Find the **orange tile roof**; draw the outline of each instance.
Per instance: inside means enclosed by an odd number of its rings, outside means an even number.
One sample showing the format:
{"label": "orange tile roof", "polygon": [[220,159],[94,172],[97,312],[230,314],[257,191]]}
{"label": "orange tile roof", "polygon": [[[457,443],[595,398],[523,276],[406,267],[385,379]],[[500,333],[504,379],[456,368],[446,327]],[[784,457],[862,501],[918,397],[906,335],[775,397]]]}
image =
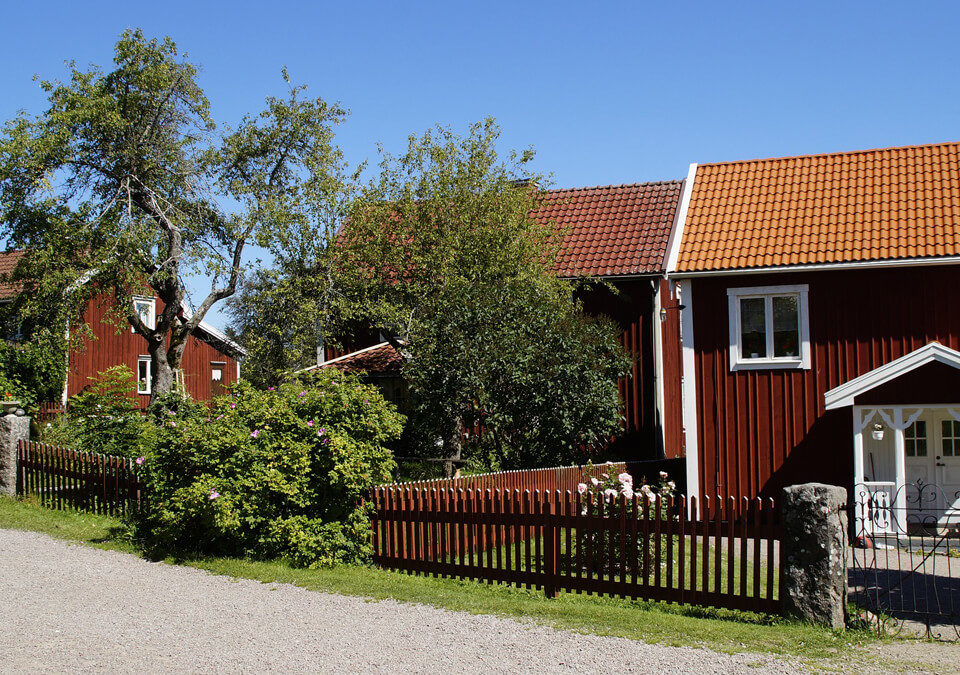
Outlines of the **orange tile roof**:
{"label": "orange tile roof", "polygon": [[542,193],[542,206],[532,215],[541,222],[552,220],[567,232],[561,245],[556,270],[560,276],[611,276],[656,273],[663,269],[666,249],[682,187],[682,180],[639,184],[551,190]]}
{"label": "orange tile roof", "polygon": [[[357,372],[362,371],[374,373],[399,372],[402,361],[400,354],[386,341],[373,346],[359,350],[328,361],[320,365],[321,368],[334,368],[347,372]],[[314,370],[318,366],[314,366],[305,370]]]}
{"label": "orange tile roof", "polygon": [[697,167],[677,262],[679,272],[923,258],[960,255],[960,142],[701,165]]}

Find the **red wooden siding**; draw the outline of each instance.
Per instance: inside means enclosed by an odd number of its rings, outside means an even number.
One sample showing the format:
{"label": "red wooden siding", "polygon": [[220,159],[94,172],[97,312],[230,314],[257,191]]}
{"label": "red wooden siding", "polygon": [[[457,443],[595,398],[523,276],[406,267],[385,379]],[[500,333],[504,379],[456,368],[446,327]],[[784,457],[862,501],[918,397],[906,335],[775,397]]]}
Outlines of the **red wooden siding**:
{"label": "red wooden siding", "polygon": [[[71,353],[69,359],[68,396],[73,396],[90,384],[90,378],[100,372],[117,365],[126,364],[136,375],[139,356],[148,354],[145,339],[133,333],[128,323],[118,328],[109,315],[112,299],[106,296],[90,300],[81,320],[88,324],[96,339],[84,338],[81,345]],[[237,361],[194,335],[189,338],[185,348],[182,363],[183,379],[189,394],[196,400],[209,400],[211,396],[212,363],[217,362],[223,363],[224,385],[237,381]],[[149,394],[135,395],[143,407],[148,403]],[[157,300],[157,314],[161,311],[162,304]]]}
{"label": "red wooden siding", "polygon": [[593,290],[583,296],[584,310],[591,315],[602,315],[614,320],[622,330],[620,342],[633,359],[631,374],[620,381],[618,386],[621,397],[624,402],[625,428],[622,437],[618,440],[619,458],[626,460],[659,458],[660,448],[660,428],[655,409],[655,371],[653,361],[652,315],[653,311],[653,279],[639,279],[616,281],[608,279],[620,293],[616,295],[603,288]]}
{"label": "red wooden siding", "polygon": [[679,303],[670,291],[670,283],[664,279],[660,279],[660,299],[663,317],[661,324],[661,350],[664,408],[661,412],[661,423],[664,429],[664,449],[666,458],[676,458],[684,456],[684,439],[683,435],[681,379],[678,374],[682,372],[682,365]]}
{"label": "red wooden siding", "polygon": [[[828,390],[935,340],[953,349],[960,349],[960,268],[953,266],[923,267],[697,278],[692,282],[696,362],[700,494],[777,497],[782,486],[812,480],[849,486],[852,479],[852,425],[850,409],[825,411],[823,395]],[[729,372],[727,288],[808,283],[812,369],[799,371],[777,369]]]}

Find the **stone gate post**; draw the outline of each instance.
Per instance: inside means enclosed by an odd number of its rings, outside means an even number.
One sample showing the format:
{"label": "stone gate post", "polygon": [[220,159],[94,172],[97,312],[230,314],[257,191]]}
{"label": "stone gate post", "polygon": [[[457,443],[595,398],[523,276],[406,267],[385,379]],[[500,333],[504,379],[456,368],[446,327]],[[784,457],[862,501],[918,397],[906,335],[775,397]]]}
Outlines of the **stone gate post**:
{"label": "stone gate post", "polygon": [[782,506],[782,518],[784,527],[781,556],[782,571],[780,592],[785,615],[839,629],[845,626],[848,581],[847,572],[847,493],[844,488],[818,483],[808,483],[785,488]]}
{"label": "stone gate post", "polygon": [[30,440],[30,418],[24,415],[19,402],[3,401],[0,405],[0,456],[0,494],[11,496],[16,495],[17,457],[17,446],[19,440]]}

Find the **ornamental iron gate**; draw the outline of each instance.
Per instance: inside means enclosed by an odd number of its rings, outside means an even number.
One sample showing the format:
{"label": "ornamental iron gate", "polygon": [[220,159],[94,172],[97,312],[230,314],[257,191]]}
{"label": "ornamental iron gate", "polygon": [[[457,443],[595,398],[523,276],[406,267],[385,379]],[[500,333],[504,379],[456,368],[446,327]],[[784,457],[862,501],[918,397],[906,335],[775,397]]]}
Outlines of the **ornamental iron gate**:
{"label": "ornamental iron gate", "polygon": [[960,493],[949,495],[936,485],[918,482],[898,487],[885,483],[864,483],[854,487],[853,545],[849,570],[849,597],[852,608],[852,620],[885,635],[918,635],[940,640],[958,641],[960,636]]}

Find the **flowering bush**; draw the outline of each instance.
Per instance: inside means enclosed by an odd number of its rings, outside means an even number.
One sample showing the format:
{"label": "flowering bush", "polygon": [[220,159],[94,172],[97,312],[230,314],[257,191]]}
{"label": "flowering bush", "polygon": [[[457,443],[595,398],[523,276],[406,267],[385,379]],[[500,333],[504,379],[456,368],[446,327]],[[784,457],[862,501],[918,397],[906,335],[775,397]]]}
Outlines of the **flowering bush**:
{"label": "flowering bush", "polygon": [[42,441],[85,451],[129,457],[143,456],[154,447],[157,439],[156,426],[137,409],[137,401],[130,395],[136,392],[136,382],[133,372],[125,365],[119,365],[98,373],[82,391],[71,398],[68,404],[68,415],[62,415],[42,429]]}
{"label": "flowering bush", "polygon": [[598,495],[602,495],[605,500],[615,500],[622,495],[628,502],[638,498],[642,501],[653,502],[658,495],[662,497],[662,502],[674,495],[676,488],[675,482],[669,479],[667,472],[661,470],[659,483],[651,485],[643,478],[639,487],[635,489],[633,476],[625,471],[615,476],[610,473],[600,471],[596,476],[591,477],[588,483],[579,483],[578,492],[582,495],[588,495],[595,504]]}
{"label": "flowering bush", "polygon": [[404,418],[371,386],[339,373],[323,371],[307,384],[291,382],[261,392],[244,383],[234,386],[230,396],[217,398],[208,410],[170,411],[161,416],[161,436],[155,451],[146,454],[141,463],[149,497],[147,506],[136,518],[137,533],[149,550],[161,555],[201,553],[285,558],[299,566],[313,566],[360,561],[369,555],[369,520],[360,502],[372,486],[388,479],[394,464],[386,444],[399,437]]}
{"label": "flowering bush", "polygon": [[[661,497],[659,507],[661,520],[668,520],[672,518],[669,499],[676,492],[676,484],[661,470],[658,483],[650,484],[643,478],[638,486],[634,484],[634,477],[625,471],[617,475],[603,470],[607,464],[594,468],[597,473],[586,482],[579,484],[577,489],[582,496],[582,515],[592,513],[616,518],[621,516],[621,507],[628,517],[635,512],[638,518],[654,519],[657,514],[657,497]],[[653,574],[652,565],[644,570],[641,552],[644,545],[652,547],[656,541],[656,534],[639,532],[635,537],[628,534],[625,539],[618,530],[592,530],[577,537],[577,546],[583,550],[576,560],[583,560],[594,569],[620,569],[621,551],[626,548],[625,562],[627,571],[637,570],[638,574]],[[661,547],[664,551],[669,544],[667,535],[661,535]],[[573,564],[575,552],[570,558],[569,564]]]}

